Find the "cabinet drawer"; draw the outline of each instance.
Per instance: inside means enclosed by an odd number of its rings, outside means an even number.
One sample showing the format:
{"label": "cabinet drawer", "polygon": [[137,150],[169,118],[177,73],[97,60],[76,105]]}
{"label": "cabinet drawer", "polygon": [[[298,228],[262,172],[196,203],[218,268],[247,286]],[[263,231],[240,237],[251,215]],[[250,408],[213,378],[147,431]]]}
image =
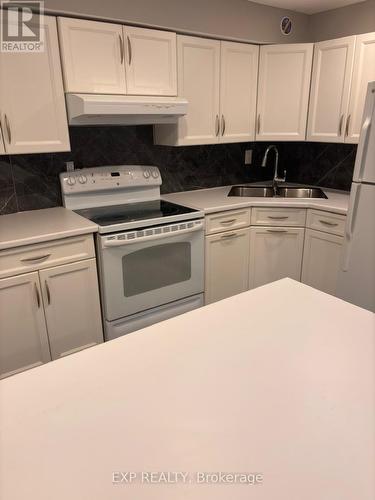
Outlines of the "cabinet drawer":
{"label": "cabinet drawer", "polygon": [[11,276],[72,262],[94,257],[95,253],[93,237],[90,233],[89,235],[76,236],[69,238],[37,244],[19,247],[1,251],[0,254],[0,278]]}
{"label": "cabinet drawer", "polygon": [[213,214],[206,217],[206,234],[212,234],[229,230],[236,229],[244,227],[248,227],[250,224],[250,209],[245,209],[241,210],[235,210]]}
{"label": "cabinet drawer", "polygon": [[346,216],[332,213],[315,210],[308,210],[307,218],[307,222],[306,226],[311,229],[322,231],[340,236],[344,235],[346,220]]}
{"label": "cabinet drawer", "polygon": [[251,225],[260,225],[264,226],[268,225],[275,226],[305,226],[306,216],[306,209],[282,208],[267,208],[257,207],[252,209],[251,220]]}

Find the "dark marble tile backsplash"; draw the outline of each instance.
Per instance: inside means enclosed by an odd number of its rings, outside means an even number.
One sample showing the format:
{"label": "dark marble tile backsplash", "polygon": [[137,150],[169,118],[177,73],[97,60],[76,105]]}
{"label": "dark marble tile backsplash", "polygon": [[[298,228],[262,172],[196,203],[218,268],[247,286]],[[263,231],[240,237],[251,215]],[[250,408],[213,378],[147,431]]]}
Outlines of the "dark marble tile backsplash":
{"label": "dark marble tile backsplash", "polygon": [[[271,179],[273,175],[273,161],[271,152],[267,169],[260,167],[263,154],[268,143],[250,143],[179,147],[154,146],[151,126],[127,127],[70,127],[71,153],[58,153],[0,156],[0,214],[62,205],[58,174],[65,170],[65,161],[74,161],[76,168],[108,165],[131,164],[144,164],[155,165],[160,168],[163,180],[162,191],[164,193]],[[280,170],[287,169],[287,181],[317,185],[346,190],[350,189],[356,151],[356,145],[338,144],[280,142],[276,143],[280,153]],[[253,161],[251,166],[244,166],[245,149],[253,149]]]}
{"label": "dark marble tile backsplash", "polygon": [[12,213],[18,211],[18,207],[16,195],[15,190],[15,186],[10,158],[7,156],[0,156],[0,214]]}

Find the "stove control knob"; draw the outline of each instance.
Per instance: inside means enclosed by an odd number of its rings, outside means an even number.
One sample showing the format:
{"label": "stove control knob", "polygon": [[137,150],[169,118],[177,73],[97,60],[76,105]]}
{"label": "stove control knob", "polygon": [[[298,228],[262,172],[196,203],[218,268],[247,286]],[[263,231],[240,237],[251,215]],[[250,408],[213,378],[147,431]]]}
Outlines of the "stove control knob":
{"label": "stove control knob", "polygon": [[67,179],[67,183],[69,186],[73,186],[76,182],[76,179],[73,177],[68,177]]}
{"label": "stove control knob", "polygon": [[159,176],[159,172],[156,170],[155,169],[152,173],[152,177],[155,179],[157,179]]}
{"label": "stove control knob", "polygon": [[144,178],[148,179],[150,176],[150,172],[149,170],[145,170],[143,173]]}
{"label": "stove control knob", "polygon": [[78,179],[80,184],[85,184],[87,181],[87,177],[84,175],[80,175]]}

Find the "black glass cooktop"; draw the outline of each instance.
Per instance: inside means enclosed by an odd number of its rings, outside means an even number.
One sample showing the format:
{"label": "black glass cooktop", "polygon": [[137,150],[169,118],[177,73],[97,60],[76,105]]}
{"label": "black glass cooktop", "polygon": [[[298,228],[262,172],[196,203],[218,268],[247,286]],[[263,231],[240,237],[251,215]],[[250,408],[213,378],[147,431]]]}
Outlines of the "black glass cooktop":
{"label": "black glass cooktop", "polygon": [[154,200],[156,201],[141,202],[129,204],[117,205],[102,207],[98,207],[76,210],[75,212],[101,226],[106,226],[130,222],[181,215],[196,212],[196,210],[162,200]]}

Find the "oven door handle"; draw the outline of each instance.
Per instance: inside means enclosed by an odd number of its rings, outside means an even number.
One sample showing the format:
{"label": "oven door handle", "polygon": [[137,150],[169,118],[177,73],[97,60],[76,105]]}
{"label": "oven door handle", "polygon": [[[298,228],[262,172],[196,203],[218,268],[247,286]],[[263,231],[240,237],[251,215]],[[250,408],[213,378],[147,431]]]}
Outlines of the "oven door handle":
{"label": "oven door handle", "polygon": [[112,240],[102,240],[102,248],[119,247],[143,242],[147,241],[160,240],[183,234],[194,233],[192,232],[200,231],[204,228],[203,223],[199,223],[201,224],[197,224],[192,228],[184,229],[176,231],[170,231],[166,233],[159,234],[148,236],[135,238],[130,240],[120,240],[116,239]]}

